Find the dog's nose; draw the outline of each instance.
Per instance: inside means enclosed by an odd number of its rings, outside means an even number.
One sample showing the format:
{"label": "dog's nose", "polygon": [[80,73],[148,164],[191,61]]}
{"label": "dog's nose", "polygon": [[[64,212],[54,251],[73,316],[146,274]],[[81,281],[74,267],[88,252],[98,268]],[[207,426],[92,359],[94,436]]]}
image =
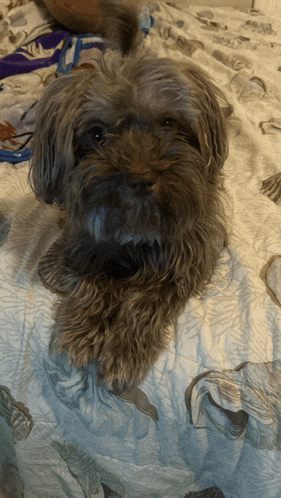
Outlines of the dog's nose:
{"label": "dog's nose", "polygon": [[142,198],[148,196],[152,194],[151,187],[153,186],[154,182],[149,179],[144,178],[133,174],[129,174],[124,172],[119,172],[114,175],[111,180],[111,187],[122,199],[127,198],[127,199],[134,198]]}
{"label": "dog's nose", "polygon": [[152,192],[150,192],[150,187],[152,187],[154,183],[144,179],[136,179],[128,182],[128,185],[135,195],[137,195],[141,196],[148,195]]}

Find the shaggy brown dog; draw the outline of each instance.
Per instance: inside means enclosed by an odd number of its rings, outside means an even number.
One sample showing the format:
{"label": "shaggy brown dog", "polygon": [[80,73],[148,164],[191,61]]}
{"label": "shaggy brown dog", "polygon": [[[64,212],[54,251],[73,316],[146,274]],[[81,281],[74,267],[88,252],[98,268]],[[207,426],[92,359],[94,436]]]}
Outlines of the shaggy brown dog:
{"label": "shaggy brown dog", "polygon": [[210,279],[217,261],[219,243],[224,237],[220,199],[221,170],[227,155],[227,141],[222,107],[227,105],[223,96],[201,71],[189,62],[184,65],[143,55],[131,55],[102,65],[99,70],[82,70],[62,77],[49,86],[39,106],[30,176],[30,180],[36,196],[41,202],[58,205],[65,218],[60,239],[55,242],[40,263],[40,274],[45,283],[60,295],[55,308],[55,335],[60,351],[66,350],[71,361],[79,367],[98,360],[100,374],[109,387],[120,389],[142,380],[168,344],[171,336],[169,331],[190,297],[199,293]]}

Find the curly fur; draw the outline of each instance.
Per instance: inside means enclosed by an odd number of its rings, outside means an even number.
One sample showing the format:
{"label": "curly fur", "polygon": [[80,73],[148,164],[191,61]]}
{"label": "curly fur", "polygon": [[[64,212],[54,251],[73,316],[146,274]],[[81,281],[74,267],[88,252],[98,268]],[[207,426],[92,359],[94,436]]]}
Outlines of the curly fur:
{"label": "curly fur", "polygon": [[55,309],[55,335],[60,351],[66,350],[71,361],[80,366],[98,361],[101,376],[109,387],[119,389],[142,380],[169,343],[171,328],[190,297],[199,293],[211,277],[218,258],[218,242],[224,238],[223,213],[220,201],[222,167],[227,155],[227,139],[222,107],[227,107],[226,100],[204,73],[190,63],[182,65],[163,59],[130,56],[102,65],[100,70],[83,70],[60,78],[49,87],[39,106],[30,176],[30,181],[38,199],[48,204],[56,204],[65,214],[65,224],[60,238],[42,259],[39,270],[43,280],[60,294]]}

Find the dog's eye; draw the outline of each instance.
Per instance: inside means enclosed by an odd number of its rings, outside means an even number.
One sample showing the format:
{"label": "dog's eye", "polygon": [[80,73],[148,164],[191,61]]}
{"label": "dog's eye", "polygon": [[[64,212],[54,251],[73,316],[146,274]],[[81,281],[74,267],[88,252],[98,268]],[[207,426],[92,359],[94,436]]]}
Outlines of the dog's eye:
{"label": "dog's eye", "polygon": [[105,126],[101,124],[97,124],[92,127],[89,134],[91,139],[94,143],[100,143],[105,141],[107,133],[107,130]]}
{"label": "dog's eye", "polygon": [[80,130],[76,131],[74,135],[74,152],[78,159],[80,159],[92,153],[100,146],[105,144],[107,142],[108,134],[108,129],[106,125],[100,122],[92,122],[88,127],[87,131],[82,133]]}
{"label": "dog's eye", "polygon": [[176,129],[177,129],[177,125],[176,121],[172,118],[168,117],[165,117],[160,123],[163,128]]}
{"label": "dog's eye", "polygon": [[162,128],[165,128],[172,131],[177,132],[178,138],[184,141],[195,148],[200,152],[200,146],[198,138],[193,130],[191,126],[184,125],[180,123],[174,119],[170,117],[165,117],[161,122],[160,124]]}

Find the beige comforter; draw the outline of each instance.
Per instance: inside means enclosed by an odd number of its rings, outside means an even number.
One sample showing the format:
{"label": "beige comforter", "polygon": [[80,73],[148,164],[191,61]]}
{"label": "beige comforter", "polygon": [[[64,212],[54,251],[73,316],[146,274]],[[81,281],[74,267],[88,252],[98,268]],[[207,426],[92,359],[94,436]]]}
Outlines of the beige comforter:
{"label": "beige comforter", "polygon": [[[281,20],[254,13],[245,14],[230,8],[184,7],[157,3],[146,5],[155,22],[144,42],[163,56],[182,59],[190,57],[211,75],[233,106],[234,114],[229,123],[230,153],[225,166],[225,204],[229,245],[221,251],[220,260],[212,280],[202,296],[190,300],[179,320],[168,350],[164,353],[139,389],[125,391],[119,398],[96,384],[95,368],[79,369],[68,365],[66,358],[49,349],[52,320],[51,307],[56,297],[43,287],[37,276],[36,267],[44,243],[50,244],[59,231],[53,212],[35,211],[32,197],[21,199],[29,190],[26,181],[28,164],[0,163],[0,198],[3,205],[0,260],[0,436],[5,443],[0,450],[0,488],[5,479],[5,463],[10,459],[16,469],[13,479],[26,498],[116,497],[129,498],[183,498],[185,494],[211,488],[206,494],[189,496],[221,496],[219,490],[228,498],[281,498],[281,201],[280,196],[281,146]],[[21,77],[13,76],[2,81],[4,88],[0,95],[0,141],[1,137],[1,107],[40,97],[46,78],[57,69],[53,66]],[[16,40],[24,41],[51,31],[52,27],[44,10],[38,12],[33,1],[16,9],[27,22],[20,26],[10,26],[15,38],[3,36],[3,48],[9,53],[19,46]],[[10,242],[15,228],[18,234],[15,245]],[[48,241],[44,237],[48,229]]]}

